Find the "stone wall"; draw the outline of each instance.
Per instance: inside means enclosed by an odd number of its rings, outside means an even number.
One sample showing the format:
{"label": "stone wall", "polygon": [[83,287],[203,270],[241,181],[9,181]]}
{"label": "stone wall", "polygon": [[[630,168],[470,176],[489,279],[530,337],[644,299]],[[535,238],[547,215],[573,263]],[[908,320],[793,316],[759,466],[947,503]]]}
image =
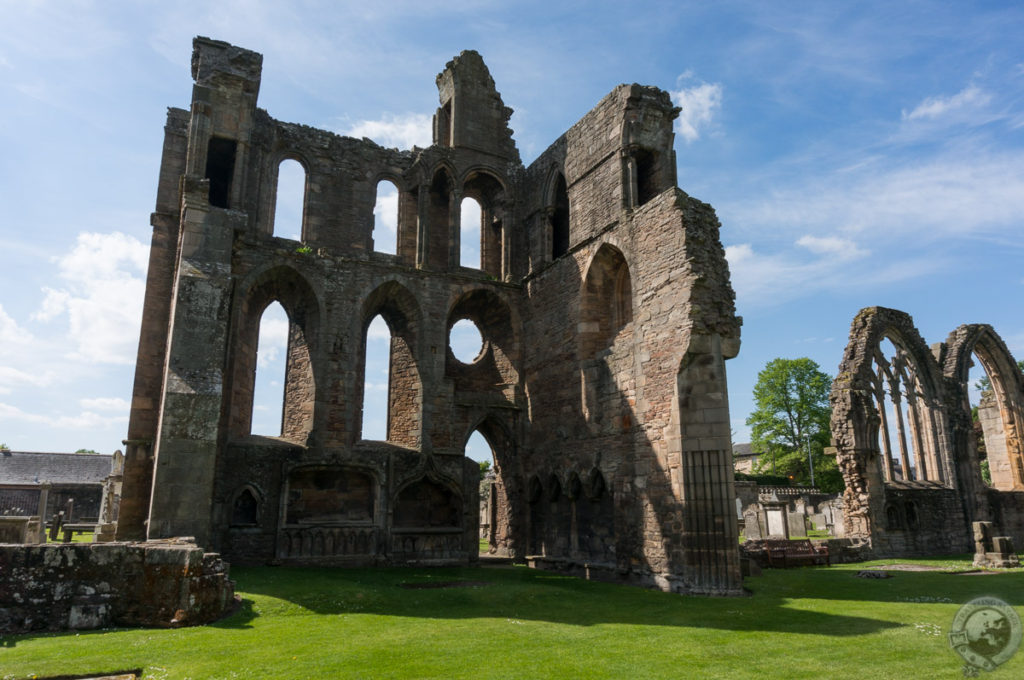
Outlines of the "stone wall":
{"label": "stone wall", "polygon": [[147,543],[61,544],[30,546],[0,545],[0,634],[15,634],[46,630],[91,629],[118,626],[170,627],[204,624],[224,616],[234,605],[233,583],[228,579],[227,566],[218,556],[189,543],[151,542]]}
{"label": "stone wall", "polygon": [[[991,327],[980,323],[960,326],[943,342],[927,347],[908,313],[880,307],[862,309],[852,322],[849,342],[831,391],[833,452],[845,479],[844,514],[846,536],[865,542],[877,556],[917,556],[969,551],[972,547],[972,522],[992,521],[998,535],[1008,535],[1019,544],[1024,538],[1024,441],[1020,434],[1024,416],[1024,376],[1004,343]],[[988,487],[981,476],[981,461],[968,396],[969,370],[978,360],[993,384],[978,410],[992,474],[992,487]],[[896,350],[889,358],[880,349],[887,340]]]}
{"label": "stone wall", "polygon": [[[524,168],[507,124],[510,116],[480,55],[464,51],[439,74],[433,145],[405,152],[274,119],[256,106],[262,63],[258,54],[207,38],[195,39],[192,107],[168,113],[118,531],[120,537],[191,535],[235,561],[360,564],[473,563],[478,549],[478,467],[463,456],[468,437],[478,430],[492,447],[496,477],[491,552],[514,557],[541,556],[544,564],[593,564],[620,578],[682,592],[739,593],[740,587],[724,360],[739,352],[739,328],[715,211],[676,188],[672,122],[679,113],[664,90],[636,85],[618,86],[532,164]],[[290,317],[285,400],[280,437],[250,435],[256,347],[262,311],[276,300]],[[367,327],[380,314],[392,334],[386,442],[364,441],[361,426]],[[283,160],[297,160],[307,173],[301,241],[282,238],[273,231],[278,169]],[[376,252],[373,210],[379,181],[392,181],[398,191],[397,253]],[[467,196],[481,203],[480,269],[460,266],[460,203]],[[447,342],[452,325],[464,318],[475,323],[485,341],[480,356],[468,363],[457,360]],[[295,488],[308,474],[321,476],[324,494],[313,514],[291,514]],[[353,514],[340,502],[357,492],[360,511]]]}

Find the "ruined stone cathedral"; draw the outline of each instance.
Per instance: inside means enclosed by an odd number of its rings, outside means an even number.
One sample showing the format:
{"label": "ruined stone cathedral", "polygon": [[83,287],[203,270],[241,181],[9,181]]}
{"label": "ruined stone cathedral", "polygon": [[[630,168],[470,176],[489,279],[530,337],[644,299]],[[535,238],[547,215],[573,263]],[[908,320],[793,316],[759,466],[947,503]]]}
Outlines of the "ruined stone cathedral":
{"label": "ruined stone cathedral", "polygon": [[[439,96],[430,148],[402,151],[304,126],[279,122],[257,106],[262,56],[223,42],[197,37],[192,58],[193,95],[190,109],[168,109],[127,447],[118,538],[132,540],[188,535],[236,563],[375,565],[473,564],[478,560],[479,469],[463,452],[471,433],[481,432],[495,455],[491,551],[542,567],[687,593],[736,594],[741,588],[724,361],[738,353],[740,328],[714,210],[677,188],[672,124],[678,113],[665,90],[620,84],[526,168],[507,127],[510,116],[480,55],[469,50],[452,59],[437,77]],[[281,436],[264,438],[251,433],[258,330],[263,312],[274,301],[287,311],[289,329]],[[368,325],[380,314],[391,334],[386,441],[367,441],[361,430]],[[300,162],[306,175],[301,242],[280,237],[274,227],[279,167],[286,159]],[[379,184],[387,179],[399,192],[395,255],[381,251],[373,213]],[[460,266],[460,201],[468,196],[481,204],[480,269]],[[461,319],[475,323],[484,341],[479,356],[465,364],[450,350],[450,328]]]}

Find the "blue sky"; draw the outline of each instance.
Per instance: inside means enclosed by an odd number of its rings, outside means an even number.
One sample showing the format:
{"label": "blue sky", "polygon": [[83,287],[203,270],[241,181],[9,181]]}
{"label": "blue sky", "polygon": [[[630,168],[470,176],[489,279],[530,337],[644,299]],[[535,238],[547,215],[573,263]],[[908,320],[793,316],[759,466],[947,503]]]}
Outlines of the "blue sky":
{"label": "blue sky", "polygon": [[[741,354],[727,364],[735,439],[745,442],[755,374],[772,358],[809,356],[828,373],[835,373],[854,313],[864,306],[884,305],[910,312],[928,343],[939,342],[961,322],[990,322],[1018,357],[1024,357],[1024,46],[1024,10],[1015,3],[622,2],[380,2],[35,2],[0,0],[0,205],[0,441],[20,450],[116,449],[125,435],[166,106],[189,106],[191,39],[196,34],[229,41],[265,54],[260,104],[275,117],[404,147],[429,144],[429,120],[438,100],[433,79],[451,57],[469,47],[483,54],[506,104],[515,109],[511,124],[526,164],[620,82],[660,85],[684,108],[676,130],[679,186],[717,209],[744,326]],[[262,361],[272,382],[274,329],[270,323]]]}

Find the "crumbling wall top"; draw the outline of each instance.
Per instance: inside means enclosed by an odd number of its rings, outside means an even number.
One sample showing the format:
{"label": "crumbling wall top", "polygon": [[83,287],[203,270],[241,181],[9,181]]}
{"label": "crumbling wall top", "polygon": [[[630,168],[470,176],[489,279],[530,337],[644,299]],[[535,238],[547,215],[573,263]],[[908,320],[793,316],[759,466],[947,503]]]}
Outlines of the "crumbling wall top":
{"label": "crumbling wall top", "polygon": [[197,84],[212,86],[242,82],[244,91],[251,94],[258,93],[261,75],[263,57],[259,53],[232,45],[224,41],[215,40],[198,35],[193,41],[192,76]]}

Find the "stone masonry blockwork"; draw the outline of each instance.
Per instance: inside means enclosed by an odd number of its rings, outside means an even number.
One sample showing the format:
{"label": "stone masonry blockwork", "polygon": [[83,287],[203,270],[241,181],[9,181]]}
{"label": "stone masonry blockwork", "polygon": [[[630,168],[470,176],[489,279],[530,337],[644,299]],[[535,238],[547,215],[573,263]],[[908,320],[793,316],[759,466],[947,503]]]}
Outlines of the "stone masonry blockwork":
{"label": "stone masonry blockwork", "polygon": [[[118,538],[137,539],[188,535],[234,562],[358,565],[475,563],[478,558],[479,472],[463,452],[470,434],[479,430],[495,453],[491,552],[541,566],[688,593],[737,594],[740,590],[725,360],[738,353],[740,328],[714,210],[676,188],[673,124],[678,112],[665,91],[635,84],[618,86],[526,168],[508,126],[510,115],[480,55],[469,50],[452,59],[437,78],[439,97],[431,147],[403,151],[273,119],[257,106],[262,56],[206,37],[194,39],[192,105],[168,113],[127,448]],[[257,339],[262,313],[272,301],[282,304],[289,322],[285,397],[279,438],[250,434]],[[379,314],[392,334],[386,441],[365,441],[360,430],[368,325]],[[301,243],[274,234],[278,168],[284,160],[297,161],[306,173]],[[399,190],[396,253],[381,252],[373,214],[378,186],[385,179]],[[460,266],[460,202],[468,196],[481,204],[480,269]],[[464,318],[474,322],[485,341],[480,356],[468,363],[457,360],[448,345],[450,327]]]}

